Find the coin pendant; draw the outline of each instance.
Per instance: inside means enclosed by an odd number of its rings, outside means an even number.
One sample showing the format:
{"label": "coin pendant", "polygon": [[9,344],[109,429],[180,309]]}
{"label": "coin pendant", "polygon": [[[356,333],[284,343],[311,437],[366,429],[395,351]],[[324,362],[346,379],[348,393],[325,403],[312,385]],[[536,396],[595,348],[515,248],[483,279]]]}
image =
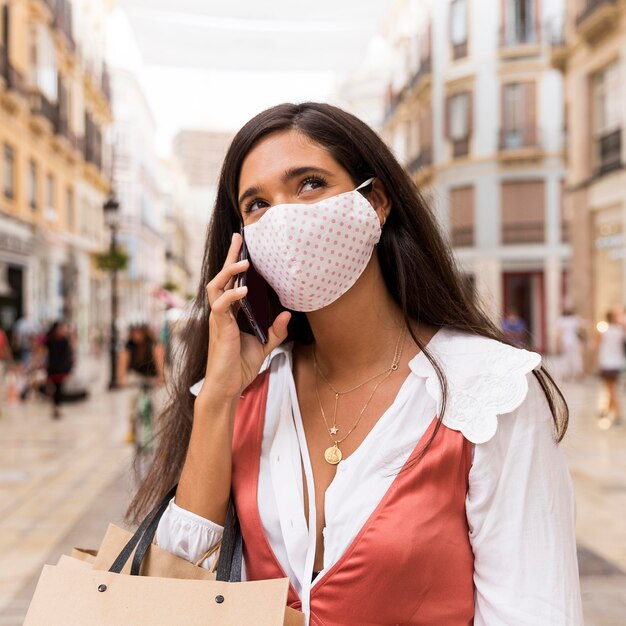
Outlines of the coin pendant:
{"label": "coin pendant", "polygon": [[333,445],[325,450],[324,456],[326,461],[331,465],[335,465],[339,463],[342,459],[342,454],[340,450],[337,445]]}

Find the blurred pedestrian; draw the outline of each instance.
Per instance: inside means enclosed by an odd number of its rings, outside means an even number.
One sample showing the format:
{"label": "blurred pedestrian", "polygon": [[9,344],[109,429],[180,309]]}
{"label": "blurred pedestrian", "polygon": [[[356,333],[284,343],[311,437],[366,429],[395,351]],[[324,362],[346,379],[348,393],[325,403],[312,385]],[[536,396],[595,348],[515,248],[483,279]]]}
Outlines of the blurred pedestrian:
{"label": "blurred pedestrian", "polygon": [[522,348],[526,347],[528,335],[528,328],[524,319],[519,316],[518,312],[514,309],[510,309],[507,313],[501,324],[504,335],[508,338],[512,345]]}
{"label": "blurred pedestrian", "polygon": [[[138,323],[132,325],[129,330],[129,337],[124,350],[120,353],[118,363],[118,376],[119,386],[127,386],[130,374],[138,385],[150,389],[164,380],[164,351],[162,345],[156,341],[147,323]],[[137,401],[137,395],[131,399],[131,407],[129,415],[129,428],[126,439],[129,444],[135,441],[135,413]]]}
{"label": "blurred pedestrian", "polygon": [[598,354],[598,364],[600,375],[604,385],[605,403],[600,413],[600,426],[605,428],[621,424],[621,413],[618,392],[618,382],[622,371],[626,365],[626,358],[624,348],[625,331],[618,322],[613,310],[606,313],[606,323],[600,332]]}
{"label": "blurred pedestrian", "polygon": [[0,416],[2,413],[2,407],[7,400],[5,395],[6,391],[6,381],[9,367],[13,362],[13,357],[8,338],[6,334],[2,328],[0,328]]}
{"label": "blurred pedestrian", "polygon": [[558,348],[561,359],[561,365],[562,375],[565,380],[581,380],[583,373],[583,362],[582,341],[584,337],[584,331],[582,321],[573,309],[566,309],[557,322],[558,340]]}
{"label": "blurred pedestrian", "polygon": [[70,339],[68,326],[62,321],[56,321],[51,326],[46,336],[44,345],[47,351],[47,361],[46,368],[48,393],[52,401],[52,417],[58,420],[61,416],[60,409],[63,399],[63,384],[71,372],[74,364],[74,352]]}

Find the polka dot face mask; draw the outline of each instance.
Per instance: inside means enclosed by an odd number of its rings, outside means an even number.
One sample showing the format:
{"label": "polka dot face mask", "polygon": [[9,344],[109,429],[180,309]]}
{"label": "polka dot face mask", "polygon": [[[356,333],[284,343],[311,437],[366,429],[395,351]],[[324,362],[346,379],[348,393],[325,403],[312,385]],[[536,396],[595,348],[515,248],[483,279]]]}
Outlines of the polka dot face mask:
{"label": "polka dot face mask", "polygon": [[244,227],[244,236],[251,260],[257,270],[277,294],[282,305],[288,309],[303,312],[319,310],[335,301],[351,288],[365,269],[381,236],[381,227],[377,213],[369,202],[359,191],[375,180],[371,178],[354,190],[325,199],[313,204],[288,204],[276,205],[268,209],[257,222]]}

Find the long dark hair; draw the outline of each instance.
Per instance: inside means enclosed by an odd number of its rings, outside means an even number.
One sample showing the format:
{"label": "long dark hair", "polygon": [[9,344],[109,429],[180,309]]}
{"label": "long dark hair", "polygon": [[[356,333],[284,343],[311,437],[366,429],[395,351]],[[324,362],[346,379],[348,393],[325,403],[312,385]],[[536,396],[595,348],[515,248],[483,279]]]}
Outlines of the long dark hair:
{"label": "long dark hair", "polygon": [[[154,463],[129,508],[128,516],[135,521],[179,479],[188,446],[193,418],[194,398],[188,388],[204,376],[207,358],[209,307],[204,287],[224,265],[232,234],[240,230],[241,218],[238,206],[238,182],[243,161],[254,146],[265,137],[280,131],[296,130],[324,147],[349,174],[355,186],[372,177],[379,179],[386,189],[392,207],[378,246],[378,257],[388,290],[401,308],[414,341],[433,365],[443,390],[443,404],[437,427],[421,453],[426,451],[436,434],[445,411],[447,388],[445,375],[425,345],[412,330],[411,322],[451,328],[509,343],[500,330],[471,296],[457,268],[451,252],[433,214],[416,186],[378,135],[356,117],[331,105],[311,102],[300,104],[282,104],[262,112],[247,123],[233,139],[222,168],[214,210],[208,230],[201,278],[191,317],[184,333],[179,373],[175,378],[169,401],[164,411],[163,426]],[[554,420],[556,440],[560,441],[565,433],[568,420],[568,409],[562,394],[547,371],[542,368],[533,372],[546,396]],[[289,328],[289,338],[304,343],[312,343],[313,337],[305,313],[293,313]]]}

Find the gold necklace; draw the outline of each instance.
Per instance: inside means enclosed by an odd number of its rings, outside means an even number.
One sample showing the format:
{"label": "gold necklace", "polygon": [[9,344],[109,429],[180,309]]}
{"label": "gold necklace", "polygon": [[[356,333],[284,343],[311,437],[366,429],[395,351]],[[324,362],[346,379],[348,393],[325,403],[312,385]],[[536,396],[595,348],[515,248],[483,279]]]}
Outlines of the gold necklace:
{"label": "gold necklace", "polygon": [[317,382],[317,373],[322,374],[314,355],[315,383],[316,395],[322,416],[330,437],[334,444],[324,451],[324,457],[327,462],[332,465],[336,465],[342,460],[343,456],[339,446],[357,427],[373,396],[381,384],[389,378],[393,372],[397,370],[399,361],[403,350],[405,334],[406,329],[404,327],[397,343],[393,361],[390,367],[383,372],[367,380],[368,382],[382,376],[375,386],[367,401],[361,410],[354,424],[345,435],[339,440],[335,436],[339,430],[336,425],[337,407],[339,395],[345,394],[355,390],[364,385],[365,383],[360,384],[350,390],[342,392],[336,391],[324,376],[324,379],[335,393],[335,400],[333,422],[333,426],[330,428],[319,394],[319,390]]}

